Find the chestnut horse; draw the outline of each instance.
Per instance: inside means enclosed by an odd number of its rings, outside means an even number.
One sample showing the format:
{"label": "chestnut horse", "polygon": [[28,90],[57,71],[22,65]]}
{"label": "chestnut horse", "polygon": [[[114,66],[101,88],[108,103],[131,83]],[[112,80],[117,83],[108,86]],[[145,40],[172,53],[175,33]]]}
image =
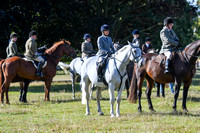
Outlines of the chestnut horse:
{"label": "chestnut horse", "polygon": [[[179,94],[180,87],[182,82],[184,83],[183,91],[183,95],[182,108],[186,113],[188,111],[186,107],[186,100],[188,92],[189,87],[192,81],[192,79],[195,73],[195,64],[200,54],[200,40],[199,40],[187,45],[187,47],[181,52],[177,52],[174,54],[172,66],[173,70],[173,73],[166,75],[164,73],[165,67],[164,69],[164,64],[163,60],[161,61],[157,61],[159,60],[158,56],[165,56],[152,53],[148,53],[143,56],[144,60],[144,62],[143,67],[139,68],[134,68],[133,74],[133,78],[132,80],[130,89],[131,93],[128,99],[131,102],[136,102],[137,97],[135,94],[137,93],[139,100],[139,104],[138,109],[140,113],[142,110],[141,104],[142,86],[144,78],[146,78],[147,84],[146,92],[149,108],[152,111],[154,111],[153,106],[151,100],[151,92],[154,82],[155,81],[161,83],[168,83],[175,82],[175,93],[174,97],[173,108],[174,112],[177,112],[176,107],[177,109],[177,101]],[[139,89],[138,93],[136,90]]]}
{"label": "chestnut horse", "polygon": [[50,48],[45,51],[44,55],[46,56],[47,64],[43,69],[42,72],[44,76],[42,77],[36,76],[36,69],[31,61],[26,61],[23,59],[19,57],[15,57],[9,58],[5,60],[0,62],[0,67],[2,72],[0,73],[2,82],[2,85],[0,89],[1,93],[1,102],[4,103],[4,93],[6,93],[6,103],[9,104],[8,92],[8,88],[12,80],[17,76],[21,77],[22,78],[33,80],[43,80],[45,83],[44,89],[45,91],[45,101],[49,101],[50,100],[49,96],[51,84],[52,81],[54,76],[56,75],[56,68],[58,63],[64,55],[76,56],[76,55],[75,51],[71,48],[70,44],[71,43],[65,40],[63,40],[56,43]]}

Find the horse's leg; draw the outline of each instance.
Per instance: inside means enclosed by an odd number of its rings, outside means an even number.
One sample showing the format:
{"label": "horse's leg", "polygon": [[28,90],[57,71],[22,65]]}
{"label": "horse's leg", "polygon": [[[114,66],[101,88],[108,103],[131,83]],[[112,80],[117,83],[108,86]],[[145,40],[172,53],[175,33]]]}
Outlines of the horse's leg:
{"label": "horse's leg", "polygon": [[24,87],[23,82],[20,82],[20,94],[19,101],[22,102],[23,100],[23,95]]}
{"label": "horse's leg", "polygon": [[121,96],[123,89],[124,89],[126,80],[125,81],[123,80],[121,87],[117,94],[116,103],[117,101],[116,113],[116,117],[120,117],[121,116],[120,113],[120,108]]}
{"label": "horse's leg", "polygon": [[50,97],[49,96],[50,90],[52,79],[52,77],[49,77],[49,78],[45,80],[45,87],[44,88],[45,92],[45,96],[44,101],[50,101]]}
{"label": "horse's leg", "polygon": [[98,87],[97,88],[96,94],[97,102],[97,107],[98,115],[104,115],[104,114],[101,109],[100,101],[101,93],[102,88]]}
{"label": "horse's leg", "polygon": [[177,112],[177,108],[176,110],[177,106],[178,105],[176,105],[179,94],[180,86],[181,86],[181,82],[177,82],[176,80],[175,85],[175,92],[174,96],[173,109],[176,114]]}
{"label": "horse's leg", "polygon": [[[86,77],[84,77],[81,82],[82,92],[82,103],[85,103],[86,102],[86,111],[85,115],[90,115],[89,100],[89,79]],[[83,99],[84,97],[85,99],[84,100],[87,100],[85,101],[83,101]]]}
{"label": "horse's leg", "polygon": [[165,97],[165,84],[161,83],[162,89],[162,97]]}
{"label": "horse's leg", "polygon": [[153,106],[151,100],[151,92],[154,82],[155,81],[148,76],[146,76],[147,82],[147,87],[145,92],[147,97],[149,108],[152,112],[155,112],[155,109],[154,111]]}
{"label": "horse's leg", "polygon": [[111,117],[115,117],[114,110],[114,108],[113,110],[115,99],[114,94],[114,90],[115,88],[113,87],[115,86],[110,83],[109,86],[108,91],[109,89],[110,103],[111,106],[110,111]]}
{"label": "horse's leg", "polygon": [[73,99],[75,99],[75,74],[72,72],[70,72],[70,74],[72,85]]}
{"label": "horse's leg", "polygon": [[6,103],[9,102],[8,93],[7,89],[8,89],[11,81],[6,79],[8,79],[9,78],[5,78],[3,83],[1,87],[1,101],[3,105],[4,103],[4,94],[6,91]]}
{"label": "horse's leg", "polygon": [[5,93],[6,93],[6,104],[9,104],[10,105],[8,94],[9,88],[9,86],[8,86]]}
{"label": "horse's leg", "polygon": [[29,80],[25,80],[24,82],[24,86],[23,91],[24,89],[22,102],[26,103],[27,101],[27,95],[28,87],[30,83],[30,81]]}
{"label": "horse's leg", "polygon": [[127,92],[127,99],[129,96],[129,88],[130,85],[129,82],[128,78],[125,82],[125,84]]}
{"label": "horse's leg", "polygon": [[160,97],[160,83],[156,82],[157,90],[157,95],[155,96]]}
{"label": "horse's leg", "polygon": [[[94,99],[93,98],[92,96],[94,88],[94,87],[93,83],[91,86],[92,86],[90,90],[90,100]],[[101,98],[101,92],[99,97]]]}
{"label": "horse's leg", "polygon": [[192,80],[191,81],[185,82],[184,81],[183,95],[182,108],[185,112],[188,112],[186,105],[187,96],[189,88],[190,85]]}

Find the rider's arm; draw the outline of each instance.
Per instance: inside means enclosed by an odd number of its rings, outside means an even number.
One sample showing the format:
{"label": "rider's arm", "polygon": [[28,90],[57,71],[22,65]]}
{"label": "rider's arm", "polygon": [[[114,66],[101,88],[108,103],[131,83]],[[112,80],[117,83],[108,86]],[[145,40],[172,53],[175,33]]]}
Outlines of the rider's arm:
{"label": "rider's arm", "polygon": [[9,44],[9,50],[12,55],[13,56],[17,56],[18,54],[17,48],[15,44],[13,42],[10,46]]}

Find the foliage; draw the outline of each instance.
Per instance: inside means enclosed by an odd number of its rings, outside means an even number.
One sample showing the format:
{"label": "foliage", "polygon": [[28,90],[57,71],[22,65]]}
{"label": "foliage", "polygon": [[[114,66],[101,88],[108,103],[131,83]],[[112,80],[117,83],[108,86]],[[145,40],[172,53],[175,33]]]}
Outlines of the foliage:
{"label": "foliage", "polygon": [[[125,45],[127,40],[131,40],[132,36],[131,34],[132,30],[136,28],[141,31],[141,38],[143,41],[146,36],[152,37],[155,48],[161,48],[161,43],[159,33],[162,28],[162,24],[165,17],[170,16],[174,18],[176,22],[174,29],[183,44],[186,45],[196,39],[193,34],[193,30],[196,26],[197,16],[197,7],[191,5],[185,0],[163,0],[159,1],[155,0],[134,0],[130,1],[126,0],[75,0],[71,1],[67,0],[47,0],[37,1],[31,0],[27,1],[21,0],[7,0],[2,2],[0,6],[0,45],[1,50],[0,51],[1,57],[5,57],[5,49],[8,43],[10,33],[14,31],[20,35],[17,43],[20,49],[20,52],[24,52],[25,46],[24,48],[25,43],[28,38],[28,34],[32,28],[38,32],[38,45],[44,45],[46,44],[50,47],[54,42],[64,38],[72,42],[73,47],[80,50],[80,45],[83,40],[82,39],[84,33],[90,33],[92,36],[92,42],[94,47],[97,48],[96,43],[97,37],[101,35],[100,26],[105,23],[109,24],[111,27],[111,36],[114,41],[119,41]],[[198,31],[195,35],[199,35]]]}

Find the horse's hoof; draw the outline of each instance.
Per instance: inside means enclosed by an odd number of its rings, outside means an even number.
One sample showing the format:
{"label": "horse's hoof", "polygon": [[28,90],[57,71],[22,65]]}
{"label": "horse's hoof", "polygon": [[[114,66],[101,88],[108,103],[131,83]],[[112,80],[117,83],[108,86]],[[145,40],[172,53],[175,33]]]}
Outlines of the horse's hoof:
{"label": "horse's hoof", "polygon": [[8,103],[7,101],[6,104],[10,105],[9,101]]}
{"label": "horse's hoof", "polygon": [[150,109],[152,113],[156,113],[157,112],[153,109]]}
{"label": "horse's hoof", "polygon": [[116,117],[120,117],[121,115],[120,114],[116,114]]}
{"label": "horse's hoof", "polygon": [[2,106],[5,106],[5,103],[2,103]]}
{"label": "horse's hoof", "polygon": [[75,100],[75,97],[73,97],[73,100]]}
{"label": "horse's hoof", "polygon": [[85,115],[90,115],[90,112],[86,112],[88,113],[85,113]]}
{"label": "horse's hoof", "polygon": [[111,114],[111,118],[114,118],[116,116],[113,114]]}
{"label": "horse's hoof", "polygon": [[105,114],[102,112],[100,112],[97,114],[103,116]]}
{"label": "horse's hoof", "polygon": [[175,114],[177,114],[178,112],[175,108],[173,112]]}
{"label": "horse's hoof", "polygon": [[138,113],[142,113],[142,109],[138,109]]}
{"label": "horse's hoof", "polygon": [[185,107],[185,109],[183,109],[184,113],[188,113],[188,111]]}

